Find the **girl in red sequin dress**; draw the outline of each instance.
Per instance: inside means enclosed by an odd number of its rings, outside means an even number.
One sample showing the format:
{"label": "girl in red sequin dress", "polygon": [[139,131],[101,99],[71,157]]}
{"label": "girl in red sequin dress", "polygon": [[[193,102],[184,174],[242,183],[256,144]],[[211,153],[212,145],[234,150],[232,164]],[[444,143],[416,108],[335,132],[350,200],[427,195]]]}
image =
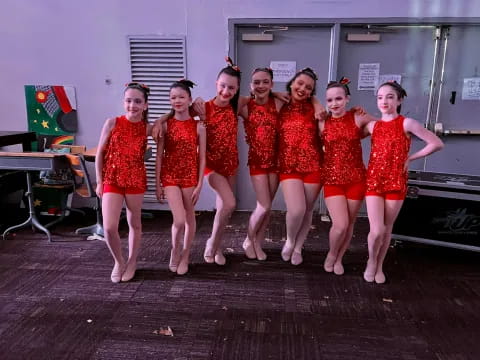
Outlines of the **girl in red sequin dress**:
{"label": "girl in red sequin dress", "polygon": [[370,115],[357,113],[354,109],[347,111],[346,107],[350,99],[350,94],[348,86],[348,79],[342,78],[339,82],[333,81],[328,84],[326,92],[326,103],[330,113],[325,121],[320,121],[319,125],[324,151],[324,164],[323,169],[324,181],[324,197],[332,223],[329,234],[329,242],[330,248],[324,263],[324,269],[328,272],[333,272],[338,275],[342,275],[344,271],[342,260],[352,238],[354,224],[365,194],[365,185],[366,172],[362,156],[361,140],[363,136],[363,128],[368,122],[374,120]]}
{"label": "girl in red sequin dress", "polygon": [[237,116],[240,81],[240,69],[232,63],[231,59],[227,58],[228,65],[219,72],[216,82],[216,97],[205,103],[200,102],[196,110],[200,116],[205,116],[205,122],[207,138],[205,175],[209,184],[216,194],[216,212],[211,235],[207,241],[203,259],[208,263],[215,263],[219,265],[224,265],[226,261],[222,248],[222,236],[229,219],[235,208],[236,202],[233,190],[235,181],[235,176],[238,166],[237,132],[238,126]]}
{"label": "girl in red sequin dress", "polygon": [[287,238],[281,254],[284,261],[290,261],[294,265],[298,265],[303,262],[302,251],[303,246],[311,225],[314,205],[322,186],[321,167],[322,158],[318,133],[318,126],[314,114],[314,109],[310,97],[314,95],[317,77],[313,70],[307,68],[298,72],[287,84],[287,89],[291,96],[291,101],[282,107],[279,117],[279,178],[287,209],[286,218],[286,224]]}
{"label": "girl in red sequin dress", "polygon": [[[364,279],[368,282],[384,283],[386,279],[383,269],[383,263],[391,241],[391,235],[394,222],[398,215],[406,195],[408,174],[408,165],[412,161],[429,155],[443,147],[443,142],[433,133],[426,129],[416,120],[399,115],[402,101],[406,94],[405,90],[396,82],[388,82],[379,86],[377,94],[377,105],[382,115],[381,120],[369,123],[366,128],[371,135],[371,152],[367,172],[367,187],[366,200],[370,231],[368,235],[368,245],[369,257],[364,275]],[[409,153],[412,134],[424,141],[426,146],[410,155]]]}
{"label": "girl in red sequin dress", "polygon": [[[142,84],[133,82],[127,85],[124,94],[124,103],[125,115],[115,118],[107,119],[102,130],[97,150],[95,163],[97,184],[96,193],[102,200],[102,210],[105,239],[115,262],[111,275],[112,282],[129,281],[134,277],[141,240],[141,209],[146,188],[146,170],[144,164],[144,159],[147,143],[147,136],[152,131],[147,122],[149,88]],[[129,230],[129,253],[127,262],[123,256],[118,228],[120,216],[124,201],[126,205]]]}
{"label": "girl in red sequin dress", "polygon": [[[195,235],[196,225],[194,207],[199,197],[203,181],[203,175],[205,164],[206,132],[202,123],[193,119],[189,112],[189,106],[192,100],[190,88],[194,85],[191,81],[185,79],[173,83],[170,88],[170,101],[172,108],[168,119],[163,125],[163,136],[158,143],[157,147],[156,168],[156,180],[157,198],[161,201],[164,190],[173,216],[172,233],[172,247],[169,265],[170,270],[180,275],[187,273],[191,246]],[[183,245],[179,245],[183,231]]]}
{"label": "girl in red sequin dress", "polygon": [[267,256],[262,248],[266,230],[269,220],[272,202],[278,187],[277,153],[278,133],[278,112],[284,103],[279,99],[274,97],[272,93],[273,83],[273,71],[269,68],[258,68],[253,71],[250,87],[251,85],[252,97],[240,97],[245,105],[240,107],[239,115],[243,117],[246,136],[246,141],[249,146],[248,163],[252,184],[256,194],[257,204],[255,209],[250,216],[247,233],[243,246],[247,257],[251,259],[265,260]]}

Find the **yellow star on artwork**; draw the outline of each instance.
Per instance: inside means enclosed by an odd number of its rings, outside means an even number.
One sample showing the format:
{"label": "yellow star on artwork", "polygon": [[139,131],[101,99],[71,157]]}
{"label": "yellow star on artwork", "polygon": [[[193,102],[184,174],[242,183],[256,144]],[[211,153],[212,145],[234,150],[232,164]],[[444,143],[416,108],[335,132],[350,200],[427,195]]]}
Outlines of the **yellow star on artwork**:
{"label": "yellow star on artwork", "polygon": [[35,123],[38,123],[38,120],[34,119],[33,122],[33,123],[37,124]]}
{"label": "yellow star on artwork", "polygon": [[47,121],[43,120],[41,124],[44,128],[49,128],[49,125]]}
{"label": "yellow star on artwork", "polygon": [[34,204],[35,207],[41,206],[42,201],[38,199],[35,199]]}
{"label": "yellow star on artwork", "polygon": [[37,114],[40,114],[40,109],[37,108],[36,110]]}

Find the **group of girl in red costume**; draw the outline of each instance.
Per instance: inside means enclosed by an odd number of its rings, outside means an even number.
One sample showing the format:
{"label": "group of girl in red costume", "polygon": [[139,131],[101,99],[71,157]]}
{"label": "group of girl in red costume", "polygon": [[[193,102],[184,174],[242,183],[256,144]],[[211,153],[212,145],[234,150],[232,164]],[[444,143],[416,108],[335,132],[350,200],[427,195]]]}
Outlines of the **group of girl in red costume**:
{"label": "group of girl in red costume", "polygon": [[[257,68],[252,73],[250,97],[239,96],[241,71],[228,57],[228,65],[219,71],[216,82],[216,97],[206,102],[198,98],[192,105],[191,80],[181,80],[173,83],[170,89],[171,112],[158,120],[153,127],[153,137],[158,141],[156,181],[158,199],[166,196],[173,215],[172,246],[169,269],[178,274],[185,274],[188,270],[190,249],[195,235],[194,207],[200,193],[204,176],[216,195],[216,211],[211,233],[205,245],[204,262],[224,265],[226,261],[222,246],[222,236],[235,207],[234,183],[239,164],[237,140],[238,116],[243,119],[249,152],[248,164],[257,204],[249,219],[247,234],[242,246],[248,259],[265,260],[267,256],[262,248],[274,196],[280,183],[286,206],[286,240],[281,252],[282,259],[296,266],[303,262],[302,249],[312,224],[314,206],[323,185],[326,203],[332,223],[329,235],[329,250],[324,262],[324,270],[339,275],[345,273],[342,260],[351,240],[356,217],[365,196],[370,226],[368,237],[368,259],[363,278],[369,282],[383,283],[386,279],[383,270],[383,262],[390,243],[392,227],[405,197],[409,162],[428,155],[444,147],[441,140],[414,120],[399,115],[401,103],[406,95],[405,90],[397,83],[385,83],[378,88],[377,105],[382,115],[378,120],[361,110],[347,110],[350,95],[346,79],[329,83],[326,90],[327,113],[315,96],[317,77],[311,68],[301,69],[287,84],[288,98],[273,93],[273,71],[268,68]],[[106,231],[106,239],[115,261],[112,277],[114,282],[131,280],[135,271],[139,240],[129,242],[134,250],[126,263],[120,255],[118,233],[113,230],[119,219],[105,212],[119,213],[118,206],[109,206],[107,192],[103,197],[104,219],[109,219],[111,231]],[[372,135],[371,157],[366,170],[362,158],[361,138]],[[412,133],[427,144],[421,150],[409,155],[410,139]],[[97,163],[97,176],[111,167],[106,157]],[[105,150],[108,134],[105,128],[100,143]],[[131,225],[129,238],[136,239],[140,236]],[[128,199],[125,193],[114,205]],[[146,111],[147,94],[143,99]],[[145,128],[145,138],[151,129]],[[104,155],[99,145],[99,156]]]}

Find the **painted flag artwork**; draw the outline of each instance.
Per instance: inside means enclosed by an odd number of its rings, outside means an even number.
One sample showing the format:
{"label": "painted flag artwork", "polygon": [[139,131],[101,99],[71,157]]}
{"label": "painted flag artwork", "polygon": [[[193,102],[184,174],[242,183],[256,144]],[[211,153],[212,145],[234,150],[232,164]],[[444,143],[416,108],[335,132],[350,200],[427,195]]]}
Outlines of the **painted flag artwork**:
{"label": "painted flag artwork", "polygon": [[77,131],[78,126],[75,88],[70,86],[46,85],[25,85],[25,91],[28,125],[28,130],[36,132],[38,140],[37,147],[37,151],[42,151],[54,144],[73,144],[74,139],[74,135]]}

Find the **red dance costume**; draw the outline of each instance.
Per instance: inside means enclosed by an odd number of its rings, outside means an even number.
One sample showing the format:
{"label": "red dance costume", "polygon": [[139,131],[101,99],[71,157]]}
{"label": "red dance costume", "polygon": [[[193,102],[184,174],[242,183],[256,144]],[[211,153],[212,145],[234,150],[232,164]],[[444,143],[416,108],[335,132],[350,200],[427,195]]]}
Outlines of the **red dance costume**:
{"label": "red dance costume", "polygon": [[308,174],[315,173],[320,174],[322,156],[319,141],[317,122],[314,117],[314,108],[310,101],[305,102],[285,104],[282,108],[279,115],[279,169],[282,180],[282,175],[295,174]]}
{"label": "red dance costume", "polygon": [[220,107],[215,104],[213,99],[205,103],[206,113],[206,118],[205,122],[207,139],[206,154],[206,173],[214,171],[221,175],[226,177],[234,175],[238,167],[239,160],[238,160],[237,137],[238,119],[231,105]]}
{"label": "red dance costume", "polygon": [[198,153],[197,149],[198,145],[197,136],[197,121],[191,118],[187,120],[178,120],[170,117],[167,121],[167,130],[165,138],[165,144],[164,153],[161,170],[161,180],[163,186],[178,186],[182,188],[186,188],[196,186],[198,181]]}
{"label": "red dance costume", "polygon": [[146,169],[144,163],[144,159],[147,143],[147,138],[146,131],[147,125],[145,121],[131,122],[124,115],[117,118],[106,147],[103,170],[103,184],[113,186],[119,188],[131,188],[145,191],[147,187],[146,182]]}
{"label": "red dance costume", "polygon": [[268,172],[275,172],[277,161],[276,151],[277,151],[278,114],[277,112],[274,98],[270,96],[266,104],[261,105],[257,104],[253,98],[248,102],[248,117],[244,122],[246,137],[246,141],[249,146],[248,159],[248,165],[253,171],[265,170]]}
{"label": "red dance costume", "polygon": [[408,157],[411,140],[405,133],[403,123],[405,118],[401,115],[390,121],[376,121],[371,137],[371,152],[367,172],[367,195],[372,195],[372,193],[381,194],[396,192],[402,194],[406,194],[407,186],[408,173],[404,168]]}

